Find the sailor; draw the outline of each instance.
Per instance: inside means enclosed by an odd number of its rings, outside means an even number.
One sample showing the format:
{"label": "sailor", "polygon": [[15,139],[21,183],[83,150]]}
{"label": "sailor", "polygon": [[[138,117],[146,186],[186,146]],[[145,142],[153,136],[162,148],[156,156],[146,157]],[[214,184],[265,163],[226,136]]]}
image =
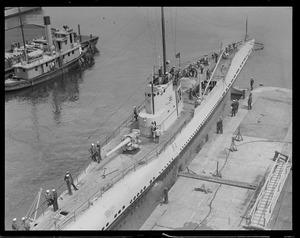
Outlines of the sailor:
{"label": "sailor", "polygon": [[74,184],[73,178],[71,174],[70,175],[69,171],[67,171],[65,177],[65,181],[67,178],[67,176],[69,176],[72,187],[73,185],[74,190],[78,190],[76,186]]}
{"label": "sailor", "polygon": [[66,185],[67,183],[68,191],[69,195],[72,195],[71,184],[70,176],[68,173],[65,177]]}
{"label": "sailor", "polygon": [[231,113],[232,111],[231,117],[235,116],[235,105],[234,101],[232,101],[231,106]]}
{"label": "sailor", "polygon": [[219,118],[219,120],[217,122],[217,133],[218,135],[220,131],[220,134],[223,134],[223,122],[221,118]]}
{"label": "sailor", "polygon": [[155,138],[154,133],[154,122],[151,122],[150,129],[151,133],[151,137],[154,142],[154,136]]}
{"label": "sailor", "polygon": [[248,110],[252,109],[252,105],[251,107],[252,101],[252,93],[250,93],[248,99]]}
{"label": "sailor", "polygon": [[171,71],[170,69],[170,73],[173,77],[175,74],[175,66],[172,66]]}
{"label": "sailor", "polygon": [[207,65],[208,65],[208,58],[206,54],[204,57],[204,64]]}
{"label": "sailor", "polygon": [[202,75],[203,73],[204,65],[201,63],[200,66],[200,71]]}
{"label": "sailor", "polygon": [[229,50],[228,46],[226,46],[225,51],[227,54],[229,51]]}
{"label": "sailor", "polygon": [[19,227],[17,223],[17,218],[14,218],[12,224],[12,230],[19,230]]}
{"label": "sailor", "polygon": [[54,212],[58,210],[58,205],[57,201],[58,197],[57,193],[55,189],[52,189],[52,193],[51,196],[52,194],[53,206],[53,210]]}
{"label": "sailor", "polygon": [[137,121],[138,119],[138,114],[136,106],[134,106],[134,110],[133,114],[134,118],[134,121]]}
{"label": "sailor", "polygon": [[215,63],[217,63],[218,59],[218,55],[215,51],[214,56],[215,54]]}
{"label": "sailor", "polygon": [[238,111],[238,106],[239,104],[235,98],[233,101],[234,104],[235,116]]}
{"label": "sailor", "polygon": [[210,78],[210,69],[207,69],[206,74],[206,80],[209,80]]}
{"label": "sailor", "polygon": [[25,218],[27,217],[23,217],[22,220],[23,231],[24,230],[30,230],[30,226],[29,221]]}
{"label": "sailor", "polygon": [[157,129],[156,122],[153,122],[153,130],[152,128],[153,132],[152,134],[153,136],[153,140],[155,143],[159,143],[157,141]]}
{"label": "sailor", "polygon": [[191,65],[190,73],[191,71],[192,75],[190,76],[194,77],[197,77],[197,71],[194,65]]}
{"label": "sailor", "polygon": [[237,99],[235,101],[236,109],[236,113],[238,113],[239,103]]}
{"label": "sailor", "polygon": [[173,84],[176,85],[178,84],[178,81],[180,77],[180,69],[177,69],[175,72],[174,80]]}
{"label": "sailor", "polygon": [[90,149],[89,150],[91,155],[90,155],[92,160],[95,161],[96,161],[95,154],[95,150],[94,145],[92,142]]}
{"label": "sailor", "polygon": [[159,143],[159,141],[160,131],[159,131],[157,126],[156,125],[155,123],[155,142],[158,143]]}
{"label": "sailor", "polygon": [[99,141],[97,141],[97,146],[96,144],[97,150],[98,163],[100,163],[101,159],[102,161],[101,154],[101,149]]}
{"label": "sailor", "polygon": [[192,100],[192,84],[189,89],[189,100]]}
{"label": "sailor", "polygon": [[47,205],[49,206],[53,204],[53,201],[49,190],[46,190],[45,196],[46,202],[47,200]]}
{"label": "sailor", "polygon": [[251,91],[253,90],[254,79],[251,77],[250,81]]}

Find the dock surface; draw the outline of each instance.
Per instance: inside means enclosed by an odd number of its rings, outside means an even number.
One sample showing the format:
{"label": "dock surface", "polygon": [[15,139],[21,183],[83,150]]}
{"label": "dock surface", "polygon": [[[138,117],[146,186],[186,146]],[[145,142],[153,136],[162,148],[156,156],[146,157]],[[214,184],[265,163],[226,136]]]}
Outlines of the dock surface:
{"label": "dock surface", "polygon": [[[231,117],[231,111],[223,120],[223,134],[214,134],[188,166],[188,171],[184,171],[169,191],[167,204],[163,203],[157,207],[141,228],[141,230],[236,230],[245,229],[247,222],[247,213],[254,203],[259,191],[256,187],[261,187],[268,171],[274,164],[273,158],[276,151],[292,157],[292,90],[269,87],[262,87],[252,90],[253,99],[252,110],[248,110],[247,99],[250,91],[246,91],[246,98],[240,100],[238,112],[235,117]],[[292,185],[291,171],[276,204],[268,224],[268,229],[292,229],[292,207],[291,203]],[[239,127],[243,140],[234,142],[238,151],[229,151],[232,139],[238,132]],[[221,177],[214,176],[218,170]],[[217,182],[223,180],[222,184]],[[248,186],[237,186],[242,184]],[[184,174],[191,174],[185,177]]]}

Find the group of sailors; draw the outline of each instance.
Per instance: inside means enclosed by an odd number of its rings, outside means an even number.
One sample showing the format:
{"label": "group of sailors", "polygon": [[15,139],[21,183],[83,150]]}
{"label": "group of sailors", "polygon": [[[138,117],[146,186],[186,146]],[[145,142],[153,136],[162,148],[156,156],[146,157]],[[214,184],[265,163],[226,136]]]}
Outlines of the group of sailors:
{"label": "group of sailors", "polygon": [[[208,55],[203,56],[205,57],[199,58],[199,60],[194,64],[190,64],[185,68],[178,74],[182,77],[197,77],[198,73],[198,70],[200,70],[200,72],[201,76],[204,72],[204,67],[209,65],[209,60]],[[217,64],[218,58],[218,54],[215,52],[213,52],[211,57]],[[209,68],[206,72],[207,80],[210,78],[212,72]],[[174,68],[176,67],[174,66],[173,66]],[[179,70],[180,72],[180,69]]]}
{"label": "group of sailors", "polygon": [[[204,68],[205,66],[209,65],[209,59],[208,55],[204,55],[203,57],[199,59],[196,63],[192,63],[183,69],[177,68],[173,65],[169,71],[170,61],[166,61],[166,77],[163,78],[162,82],[159,82],[159,77],[163,75],[161,74],[162,70],[160,68],[158,75],[154,76],[153,79],[153,84],[156,85],[161,83],[164,84],[172,80],[173,80],[173,84],[177,84],[178,80],[182,77],[197,77],[198,73],[198,70],[200,70],[200,74],[203,74]],[[217,63],[219,55],[215,52],[214,51],[211,58]],[[211,70],[207,70],[207,78],[208,80],[211,75]]]}
{"label": "group of sailors", "polygon": [[237,43],[232,43],[230,44],[225,47],[225,51],[223,56],[224,58],[228,58],[230,52],[232,52],[232,51],[237,49]]}
{"label": "group of sailors", "polygon": [[22,219],[21,228],[17,223],[17,218],[14,218],[12,224],[12,230],[30,230],[30,221],[29,221],[30,219],[26,217],[23,217]]}
{"label": "group of sailors", "polygon": [[239,103],[237,99],[234,99],[231,104],[231,110],[232,114],[231,117],[235,116],[238,111]]}
{"label": "group of sailors", "polygon": [[57,193],[55,189],[52,189],[51,193],[50,190],[46,190],[45,197],[48,207],[49,206],[53,205],[53,210],[54,212],[58,210],[58,205],[57,201],[58,197]]}
{"label": "group of sailors", "polygon": [[102,161],[101,154],[101,148],[99,142],[98,140],[96,146],[92,143],[90,148],[89,150],[91,159],[96,162],[100,163],[101,159]]}
{"label": "group of sailors", "polygon": [[[58,210],[59,210],[58,203],[58,195],[56,190],[54,189],[50,190],[46,190],[45,197],[48,207],[49,206],[53,205],[53,210],[54,212]],[[64,179],[67,185],[69,195],[73,195],[71,187],[72,185],[75,191],[79,189],[75,186],[73,178],[69,171],[67,171],[65,176]],[[30,230],[30,218],[24,217],[22,219],[21,230]],[[17,223],[17,218],[14,218],[12,224],[12,230],[20,230],[20,226]]]}

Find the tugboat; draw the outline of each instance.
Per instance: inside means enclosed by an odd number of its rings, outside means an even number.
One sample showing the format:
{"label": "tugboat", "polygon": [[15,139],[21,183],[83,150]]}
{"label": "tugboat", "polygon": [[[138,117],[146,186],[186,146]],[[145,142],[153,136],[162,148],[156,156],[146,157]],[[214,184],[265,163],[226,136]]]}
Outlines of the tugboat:
{"label": "tugboat", "polygon": [[[5,79],[7,78],[14,73],[14,69],[12,66],[26,59],[24,53],[24,46],[22,46],[18,43],[12,43],[11,45],[11,49],[6,51],[5,54]],[[75,32],[73,32],[74,40],[74,42],[80,43],[82,50],[83,55],[87,52],[93,54],[93,55],[99,51],[96,47],[99,37],[100,36],[86,35],[80,35],[80,29],[78,24],[79,35]],[[33,39],[31,43],[26,43],[27,52],[31,52],[35,50],[40,48],[40,45],[46,43],[45,38],[45,36],[39,36],[34,39]],[[56,29],[52,28],[52,36],[54,36]],[[40,27],[42,26],[33,25],[36,27]]]}
{"label": "tugboat", "polygon": [[[164,23],[163,7],[162,10],[163,67],[159,67],[151,77],[145,92],[145,100],[141,105],[134,108],[134,113],[110,136],[101,145],[101,153],[104,165],[91,162],[78,177],[77,181],[79,190],[70,196],[67,191],[62,192],[58,199],[59,210],[55,211],[50,207],[44,208],[45,202],[39,207],[41,215],[36,219],[31,219],[31,230],[105,230],[110,229],[135,207],[138,202],[159,179],[175,167],[187,166],[182,156],[192,143],[195,138],[200,135],[202,128],[212,117],[220,103],[224,100],[251,53],[255,40],[244,40],[230,44],[222,50],[216,60],[211,60],[206,59],[208,67],[212,70],[210,77],[205,79],[201,73],[193,74],[193,78],[183,76],[183,72],[193,69],[197,63],[187,66],[186,69],[174,74],[167,72],[167,65],[165,48]],[[99,170],[103,169],[103,174]]]}
{"label": "tugboat", "polygon": [[44,16],[44,22],[46,35],[45,39],[34,41],[32,45],[26,45],[25,43],[20,47],[25,55],[25,60],[13,65],[14,74],[5,79],[5,91],[13,91],[22,89],[36,85],[54,78],[66,73],[72,68],[76,67],[79,63],[80,59],[82,56],[81,43],[75,42],[73,30],[64,25],[63,30],[58,30],[54,32],[54,37],[52,40],[52,36],[49,16]]}

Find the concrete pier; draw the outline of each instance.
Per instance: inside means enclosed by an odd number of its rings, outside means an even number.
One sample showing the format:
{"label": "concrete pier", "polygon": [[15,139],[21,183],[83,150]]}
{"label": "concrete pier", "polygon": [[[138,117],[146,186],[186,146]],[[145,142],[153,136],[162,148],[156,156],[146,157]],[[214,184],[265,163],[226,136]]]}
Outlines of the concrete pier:
{"label": "concrete pier", "polygon": [[[231,117],[231,111],[223,120],[223,134],[214,134],[190,164],[186,173],[194,174],[197,179],[189,177],[180,176],[168,193],[168,204],[163,203],[157,207],[141,228],[141,230],[234,230],[245,229],[247,222],[247,213],[254,203],[268,171],[274,163],[273,158],[276,151],[292,157],[292,91],[287,89],[268,87],[261,87],[252,91],[252,110],[248,110],[247,99],[250,91],[246,92],[246,98],[241,100],[238,112],[235,117]],[[292,187],[291,176],[289,174],[268,224],[268,229],[278,229],[292,230]],[[238,150],[233,152],[229,151],[232,139],[238,132],[239,127],[243,140],[234,142]],[[212,177],[212,181],[198,179]],[[247,186],[236,186],[240,184],[246,184]],[[224,183],[217,182],[223,179]]]}

